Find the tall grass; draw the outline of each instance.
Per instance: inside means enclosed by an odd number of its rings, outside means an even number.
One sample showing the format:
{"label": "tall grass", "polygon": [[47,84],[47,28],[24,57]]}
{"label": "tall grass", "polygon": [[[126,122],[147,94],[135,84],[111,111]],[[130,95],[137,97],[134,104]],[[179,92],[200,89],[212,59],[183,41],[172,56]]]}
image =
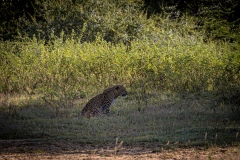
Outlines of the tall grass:
{"label": "tall grass", "polygon": [[140,99],[143,100],[147,93],[168,91],[180,93],[206,93],[229,94],[230,97],[239,87],[239,53],[239,49],[232,49],[229,44],[222,43],[218,44],[211,42],[205,43],[200,36],[181,38],[177,35],[171,34],[165,39],[160,37],[159,41],[135,41],[131,43],[131,49],[127,51],[127,46],[122,43],[114,45],[100,39],[93,43],[78,43],[70,39],[65,42],[61,39],[57,39],[50,45],[45,45],[43,41],[39,41],[35,39],[25,42],[15,44],[9,42],[5,42],[1,49],[1,92],[26,94],[29,96],[40,95],[41,99],[47,104],[55,108],[57,114],[61,109],[68,108],[73,105],[73,100],[77,98],[89,98],[105,88],[114,84],[122,83],[133,93],[140,93]]}
{"label": "tall grass", "polygon": [[[178,19],[172,19],[158,15],[149,17],[140,9],[145,6],[142,1],[127,1],[77,2],[77,3],[70,1],[67,3],[60,1],[45,2],[41,3],[36,0],[35,4],[40,6],[35,18],[34,15],[31,21],[24,19],[19,20],[19,41],[13,42],[1,42],[0,45],[1,82],[0,87],[0,92],[11,92],[46,95],[45,101],[50,102],[60,98],[67,99],[86,96],[115,83],[122,83],[134,89],[144,85],[144,87],[181,92],[205,92],[212,91],[217,92],[239,88],[239,44],[233,44],[222,41],[218,42],[207,39],[204,35],[205,30],[199,32],[196,18],[188,16],[183,16]],[[25,36],[26,33],[29,37]]]}
{"label": "tall grass", "polygon": [[239,87],[239,44],[234,44],[233,48],[231,44],[225,43],[204,42],[202,37],[197,35],[182,37],[176,32],[171,30],[156,31],[156,39],[133,41],[131,43],[131,49],[127,49],[127,46],[122,43],[114,45],[103,40],[99,37],[94,43],[79,43],[74,40],[69,39],[64,42],[61,38],[53,40],[53,44],[46,45],[44,41],[38,40],[34,38],[21,42],[11,43],[13,42],[2,42],[1,45],[1,92],[6,91],[16,92],[39,93],[53,92],[56,93],[67,92],[73,94],[79,94],[87,89],[84,87],[95,86],[92,88],[103,88],[116,83],[122,83],[128,85],[134,85],[141,81],[152,86],[157,86],[163,90],[199,92],[202,91],[217,91],[221,88],[226,86],[233,87]]}

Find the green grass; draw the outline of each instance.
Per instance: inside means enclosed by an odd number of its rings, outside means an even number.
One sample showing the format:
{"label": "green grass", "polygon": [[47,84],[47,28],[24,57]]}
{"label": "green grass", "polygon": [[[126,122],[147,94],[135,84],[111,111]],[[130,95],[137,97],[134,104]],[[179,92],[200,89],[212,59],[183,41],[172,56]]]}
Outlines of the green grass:
{"label": "green grass", "polygon": [[[119,98],[117,104],[111,108],[111,114],[109,117],[93,118],[89,119],[82,117],[78,117],[75,113],[79,113],[83,106],[78,103],[70,110],[74,114],[69,114],[69,117],[50,117],[55,113],[48,107],[34,105],[18,108],[11,118],[1,114],[1,128],[0,135],[1,139],[43,139],[74,142],[79,143],[104,145],[109,144],[114,144],[117,138],[126,145],[142,143],[154,143],[162,145],[168,144],[175,146],[197,146],[228,145],[237,144],[239,140],[238,134],[240,129],[239,120],[236,115],[230,111],[228,107],[218,104],[209,97],[203,97],[191,96],[184,98],[174,96],[166,98],[166,95],[158,93],[147,100],[149,104],[139,103],[132,94],[126,99]],[[142,105],[143,110],[139,111],[139,105]]]}

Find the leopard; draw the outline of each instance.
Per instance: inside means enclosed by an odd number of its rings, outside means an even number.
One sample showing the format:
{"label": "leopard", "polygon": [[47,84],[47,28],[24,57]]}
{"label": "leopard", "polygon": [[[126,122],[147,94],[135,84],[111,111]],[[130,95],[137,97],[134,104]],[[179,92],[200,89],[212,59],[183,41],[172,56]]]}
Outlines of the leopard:
{"label": "leopard", "polygon": [[97,95],[88,101],[84,108],[82,109],[81,114],[84,117],[90,118],[93,117],[100,117],[101,115],[105,115],[109,116],[110,114],[110,107],[114,105],[116,101],[119,96],[126,97],[128,94],[125,87],[121,84],[118,84],[105,89],[103,92]]}

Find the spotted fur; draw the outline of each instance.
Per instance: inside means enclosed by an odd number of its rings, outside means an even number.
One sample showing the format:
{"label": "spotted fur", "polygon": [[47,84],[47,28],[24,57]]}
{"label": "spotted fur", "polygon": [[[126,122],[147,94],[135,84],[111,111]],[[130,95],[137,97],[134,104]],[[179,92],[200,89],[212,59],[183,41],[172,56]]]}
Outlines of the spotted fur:
{"label": "spotted fur", "polygon": [[89,101],[83,109],[81,113],[82,115],[88,118],[96,116],[105,115],[109,115],[110,107],[114,104],[116,100],[119,96],[123,96],[123,97],[127,96],[127,92],[124,86],[122,85],[115,85],[104,90],[103,93],[100,94],[96,96],[89,100]]}

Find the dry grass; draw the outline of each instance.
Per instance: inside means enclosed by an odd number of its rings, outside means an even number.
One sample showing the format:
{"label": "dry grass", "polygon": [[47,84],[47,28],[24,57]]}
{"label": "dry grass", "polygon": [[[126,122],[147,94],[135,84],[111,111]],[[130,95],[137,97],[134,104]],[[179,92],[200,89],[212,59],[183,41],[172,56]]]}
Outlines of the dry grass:
{"label": "dry grass", "polygon": [[[146,143],[130,146],[124,146],[116,152],[114,146],[96,146],[79,144],[75,143],[61,142],[33,141],[21,140],[23,141],[8,141],[8,145],[14,142],[15,146],[10,147],[6,148],[0,152],[0,159],[174,159],[179,160],[184,159],[188,160],[219,159],[229,159],[238,160],[240,152],[240,146],[211,147],[207,148],[203,147],[179,148],[168,148],[157,145],[156,144]],[[3,144],[3,141],[0,142]],[[5,143],[6,146],[6,140]]]}

